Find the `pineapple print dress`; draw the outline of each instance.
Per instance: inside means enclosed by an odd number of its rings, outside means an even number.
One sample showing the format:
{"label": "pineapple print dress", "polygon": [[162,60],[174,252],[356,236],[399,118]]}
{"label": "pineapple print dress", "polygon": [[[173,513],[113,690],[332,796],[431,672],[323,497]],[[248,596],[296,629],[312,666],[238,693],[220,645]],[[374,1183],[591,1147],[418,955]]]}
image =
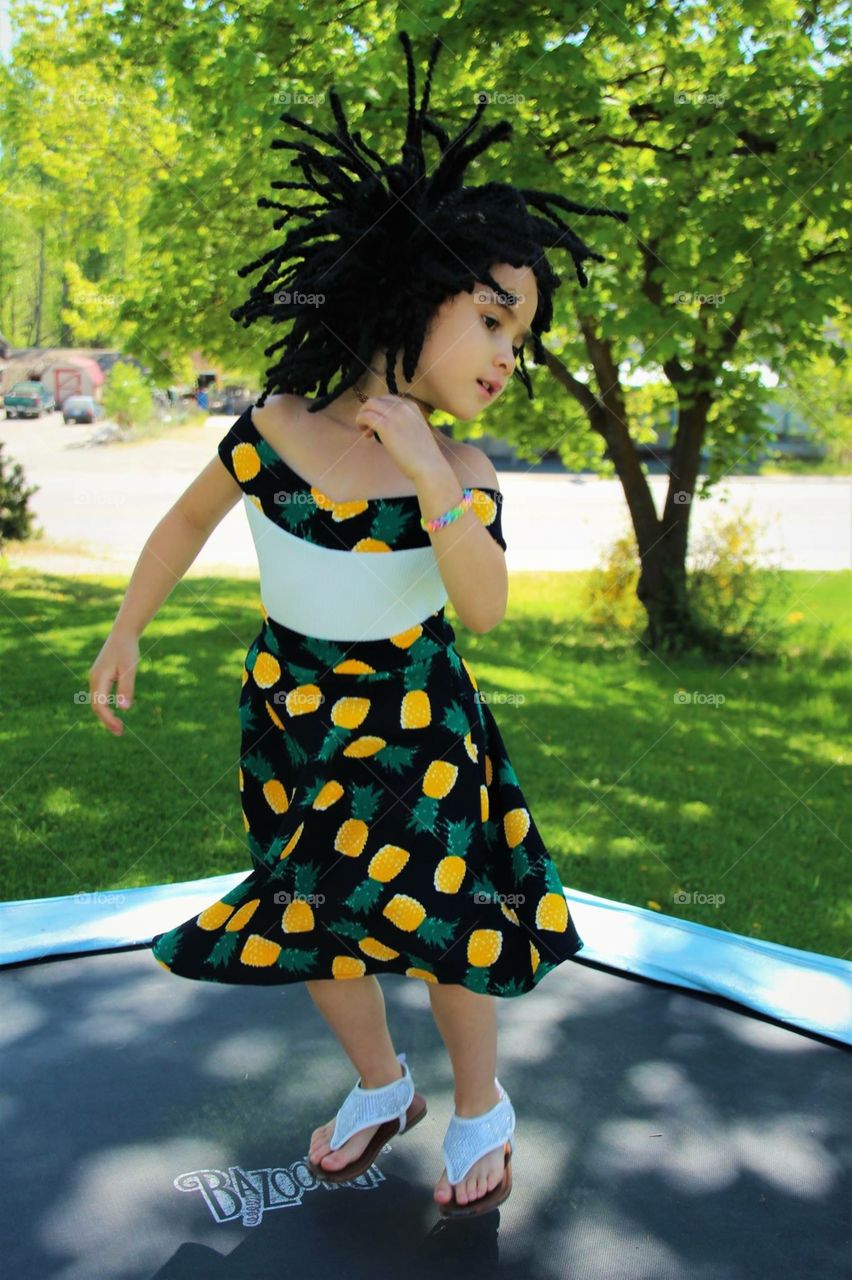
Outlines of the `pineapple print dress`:
{"label": "pineapple print dress", "polygon": [[[239,700],[241,739],[239,791],[252,870],[238,885],[191,919],[153,938],[152,954],[171,974],[224,983],[274,984],[390,973],[508,998],[528,992],[551,970],[583,947],[568,909],[559,875],[543,844],[494,718],[443,612],[447,597],[416,495],[336,503],[293,471],[256,428],[249,408],[219,442],[219,457],[240,486],[258,557],[263,623],[245,656]],[[475,489],[473,510],[503,550],[500,491]]]}

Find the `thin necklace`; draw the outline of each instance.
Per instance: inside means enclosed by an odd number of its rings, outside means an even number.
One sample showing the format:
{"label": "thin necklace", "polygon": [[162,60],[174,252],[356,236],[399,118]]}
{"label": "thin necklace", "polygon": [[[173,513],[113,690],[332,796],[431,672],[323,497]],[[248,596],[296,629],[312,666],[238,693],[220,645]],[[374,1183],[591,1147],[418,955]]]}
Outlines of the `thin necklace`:
{"label": "thin necklace", "polygon": [[[368,398],[357,385],[353,384],[353,389],[361,402],[365,404]],[[409,393],[404,392],[400,394],[402,398],[408,398],[416,401],[418,397],[415,397]]]}

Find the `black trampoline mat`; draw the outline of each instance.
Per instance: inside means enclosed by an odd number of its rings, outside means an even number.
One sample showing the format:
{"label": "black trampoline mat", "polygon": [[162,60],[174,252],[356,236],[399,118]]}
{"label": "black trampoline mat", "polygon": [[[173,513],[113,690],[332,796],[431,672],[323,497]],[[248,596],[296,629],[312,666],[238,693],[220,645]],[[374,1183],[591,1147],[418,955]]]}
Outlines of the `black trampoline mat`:
{"label": "black trampoline mat", "polygon": [[302,984],[242,988],[188,980],[166,974],[146,948],[14,966],[0,973],[3,1013],[2,1129],[6,1171],[1,1245],[5,1274],[35,1280],[263,1280],[273,1277],[391,1280],[505,1275],[540,1280],[764,1280],[771,1275],[834,1280],[849,1273],[847,1054],[839,1045],[787,1029],[716,1000],[574,961],[559,966],[531,994],[498,1001],[498,1075],[516,1110],[512,1194],[503,1206],[479,1218],[445,1221],[431,1199],[453,1097],[451,1070],[422,982],[393,976],[381,979],[396,1051],[403,1052],[430,1112],[410,1134],[397,1135],[370,1170],[350,1185],[315,1182],[304,1163],[312,1129],[333,1117],[357,1075]]}

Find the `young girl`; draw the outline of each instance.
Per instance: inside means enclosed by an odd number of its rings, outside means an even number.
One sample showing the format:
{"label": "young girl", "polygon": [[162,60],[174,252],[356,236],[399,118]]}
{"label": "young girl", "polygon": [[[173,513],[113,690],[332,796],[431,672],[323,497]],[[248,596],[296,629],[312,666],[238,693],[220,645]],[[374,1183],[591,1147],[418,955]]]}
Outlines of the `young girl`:
{"label": "young girl", "polygon": [[[242,498],[258,555],[263,624],[246,654],[239,703],[242,736],[238,779],[252,872],[202,913],[153,939],[153,956],[173,974],[206,981],[263,984],[303,982],[360,1075],[334,1120],[313,1131],[308,1164],[318,1178],[347,1181],[369,1167],[387,1139],[412,1127],[427,1110],[389,1033],[378,973],[398,974],[423,981],[453,1068],[455,1108],[443,1144],[445,1167],[433,1193],[443,1215],[484,1212],[509,1195],[515,1112],[496,1075],[496,998],[522,995],[582,947],[557,872],[541,839],[493,716],[443,610],[448,597],[463,625],[483,634],[501,622],[508,602],[500,490],[491,461],[477,448],[452,442],[429,422],[434,409],[469,422],[503,393],[514,374],[533,396],[522,355],[526,339],[540,364],[558,279],[543,254],[546,246],[568,247],[583,287],[582,258],[596,257],[547,206],[626,219],[624,215],[501,184],[462,186],[463,169],[492,141],[512,133],[504,120],[464,147],[485,106],[454,141],[425,113],[440,40],[434,42],[419,112],[410,42],[402,32],[408,70],[408,122],[402,162],[389,166],[349,129],[336,93],[330,95],[338,132],[328,135],[281,116],[339,153],[330,157],[304,142],[288,143],[306,181],[271,184],[321,194],[322,204],[277,207],[307,223],[240,275],[268,263],[264,277],[233,316],[250,324],[262,314],[294,322],[278,364],[269,370],[264,395],[227,431],[213,459],[150,535],[110,634],[90,673],[93,710],[112,732],[123,730],[108,708],[110,686],[130,706],[141,633],[223,516]],[[422,147],[424,128],[438,140],[443,157],[428,177]]]}

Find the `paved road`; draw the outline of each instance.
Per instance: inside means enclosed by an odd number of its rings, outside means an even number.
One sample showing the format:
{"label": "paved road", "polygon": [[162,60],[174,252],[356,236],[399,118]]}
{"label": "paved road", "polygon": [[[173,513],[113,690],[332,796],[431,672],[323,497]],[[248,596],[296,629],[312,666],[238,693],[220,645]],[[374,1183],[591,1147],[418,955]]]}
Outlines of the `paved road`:
{"label": "paved road", "polygon": [[[0,420],[0,435],[7,458],[22,463],[28,483],[40,486],[30,503],[45,534],[45,546],[33,543],[9,556],[12,563],[69,573],[106,572],[129,574],[150,531],[211,457],[234,419],[211,416],[204,427],[174,429],[160,440],[86,448],[68,447],[91,436],[91,426],[64,426],[56,413],[39,420]],[[627,525],[626,507],[619,482],[594,477],[497,471],[504,498],[503,520],[509,570],[561,570],[593,567],[604,550]],[[852,568],[852,481],[848,478],[752,478],[737,476],[725,481],[708,501],[696,501],[692,529],[699,536],[710,520],[747,512],[762,525],[760,559],[786,568],[841,569]],[[256,574],[256,562],[244,510],[239,503],[212,535],[189,571],[190,575],[218,572]],[[652,477],[650,483],[658,511],[664,500],[666,477]]]}

